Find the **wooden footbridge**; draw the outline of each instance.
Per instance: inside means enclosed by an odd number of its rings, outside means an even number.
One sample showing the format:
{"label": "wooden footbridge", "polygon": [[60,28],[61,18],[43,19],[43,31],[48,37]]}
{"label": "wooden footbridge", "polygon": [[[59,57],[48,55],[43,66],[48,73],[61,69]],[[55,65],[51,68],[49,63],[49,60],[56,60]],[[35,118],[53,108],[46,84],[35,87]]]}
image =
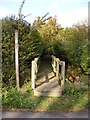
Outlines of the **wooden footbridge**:
{"label": "wooden footbridge", "polygon": [[35,58],[32,62],[31,69],[31,80],[32,88],[34,92],[34,95],[37,96],[51,96],[60,97],[62,94],[64,90],[65,73],[65,63],[64,61],[60,61],[59,59],[52,55],[51,58],[52,56],[52,62],[51,64],[53,69],[51,70],[53,71],[44,71],[43,75],[41,75],[38,73],[39,69],[39,63],[38,65],[39,58]]}

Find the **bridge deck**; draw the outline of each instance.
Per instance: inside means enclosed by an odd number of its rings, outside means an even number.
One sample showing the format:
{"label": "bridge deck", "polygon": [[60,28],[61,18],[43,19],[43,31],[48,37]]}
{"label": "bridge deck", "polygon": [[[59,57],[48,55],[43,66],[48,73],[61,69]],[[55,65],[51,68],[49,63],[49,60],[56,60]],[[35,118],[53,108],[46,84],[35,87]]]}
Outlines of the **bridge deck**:
{"label": "bridge deck", "polygon": [[58,81],[53,72],[49,71],[51,72],[48,71],[43,73],[41,74],[43,75],[39,74],[38,76],[38,80],[36,82],[36,88],[34,90],[34,95],[37,96],[51,96],[60,97],[62,94],[62,92],[59,84]]}

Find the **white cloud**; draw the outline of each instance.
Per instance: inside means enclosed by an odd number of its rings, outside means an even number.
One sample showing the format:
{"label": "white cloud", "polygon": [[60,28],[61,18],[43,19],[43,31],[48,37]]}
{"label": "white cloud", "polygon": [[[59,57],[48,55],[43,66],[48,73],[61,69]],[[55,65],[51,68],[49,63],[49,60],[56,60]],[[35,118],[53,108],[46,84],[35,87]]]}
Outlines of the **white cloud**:
{"label": "white cloud", "polygon": [[57,22],[61,24],[63,28],[64,27],[67,27],[72,26],[72,25],[85,19],[88,19],[88,8],[79,8],[79,9],[72,11],[68,12],[66,11],[55,14],[57,15]]}
{"label": "white cloud", "polygon": [[90,1],[88,0],[62,0],[63,3],[88,3]]}
{"label": "white cloud", "polygon": [[[73,25],[84,20],[88,20],[88,8],[81,8],[71,11],[67,12],[69,11],[65,11],[57,13],[54,14],[53,12],[48,15],[52,15],[52,17],[55,17],[56,14],[57,18],[57,21],[59,25],[60,23],[62,27],[72,27],[72,25]],[[33,23],[33,22],[35,19],[35,17],[31,15],[32,16],[27,17],[26,19],[28,22]]]}
{"label": "white cloud", "polygon": [[60,0],[55,0],[47,9],[47,11],[50,11],[56,8],[58,4],[58,1]]}
{"label": "white cloud", "polygon": [[0,18],[2,18],[10,14],[11,12],[12,11],[5,9],[7,8],[0,7]]}
{"label": "white cloud", "polygon": [[[0,0],[0,1],[2,4],[7,3],[7,4],[18,3],[22,3],[22,0]],[[26,1],[27,1],[28,0],[26,0]]]}
{"label": "white cloud", "polygon": [[[86,18],[87,20],[88,18],[88,7],[82,7],[72,11],[63,11],[62,13],[62,10],[59,12],[54,13],[56,12],[52,9],[55,9],[57,7],[59,0],[54,0],[56,1],[53,1],[51,5],[48,7],[46,11],[51,11],[49,13],[50,17],[52,14],[53,18],[56,14],[57,18],[57,22],[60,24],[61,24],[62,27],[67,27],[71,26],[79,21],[81,21]],[[0,7],[0,18],[6,17],[6,16],[14,13],[15,15],[15,12],[17,16],[18,15],[18,11],[15,11],[15,8],[11,9],[3,7]],[[32,23],[34,22],[32,21],[34,21],[36,16],[30,15],[32,16],[27,17],[26,20]],[[68,1],[72,1],[70,0],[65,0]],[[82,0],[83,2],[86,0]],[[8,1],[10,2],[11,0]],[[30,0],[26,0],[28,1]]]}
{"label": "white cloud", "polygon": [[0,18],[3,18],[10,15],[14,13],[14,11],[3,7],[0,7]]}
{"label": "white cloud", "polygon": [[32,16],[29,16],[25,19],[23,20],[25,20],[32,24],[33,24],[33,23],[36,18]]}

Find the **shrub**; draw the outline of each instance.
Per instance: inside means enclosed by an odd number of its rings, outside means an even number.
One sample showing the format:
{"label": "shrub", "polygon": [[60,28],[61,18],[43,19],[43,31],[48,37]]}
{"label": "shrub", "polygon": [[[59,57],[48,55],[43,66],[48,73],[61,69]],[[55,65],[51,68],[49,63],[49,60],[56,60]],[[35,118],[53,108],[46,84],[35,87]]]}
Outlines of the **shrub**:
{"label": "shrub", "polygon": [[75,50],[75,55],[77,62],[81,67],[83,71],[87,74],[90,74],[90,62],[89,64],[90,58],[88,52],[88,40],[86,39],[87,40],[80,41],[76,47]]}
{"label": "shrub", "polygon": [[[19,52],[19,69],[20,81],[20,85],[22,85],[25,80],[30,80],[30,70],[31,60],[35,57],[40,55],[42,51],[42,40],[38,32],[38,31],[28,24],[22,21],[20,21],[20,23],[18,32]],[[13,17],[8,17],[2,20],[2,67],[3,81],[3,85],[14,85],[14,87],[16,82],[15,79],[15,30],[17,29],[18,25],[18,20],[14,20],[16,19]]]}

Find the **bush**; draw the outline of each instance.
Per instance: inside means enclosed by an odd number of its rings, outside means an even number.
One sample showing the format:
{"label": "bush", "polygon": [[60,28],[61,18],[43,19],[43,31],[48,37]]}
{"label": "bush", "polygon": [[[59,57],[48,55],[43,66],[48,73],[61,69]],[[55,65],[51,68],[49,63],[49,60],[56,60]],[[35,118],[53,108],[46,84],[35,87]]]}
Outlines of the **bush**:
{"label": "bush", "polygon": [[87,74],[90,74],[90,63],[89,62],[90,60],[88,52],[88,40],[87,39],[82,41],[81,41],[77,44],[79,45],[76,45],[75,51],[75,55],[77,62],[81,67],[83,71]]}
{"label": "bush", "polygon": [[66,59],[67,60],[65,51],[63,45],[59,42],[61,41],[55,40],[53,40],[50,44],[51,48],[50,46],[48,53],[49,51],[49,54],[53,55],[52,54],[59,58],[61,59],[59,60],[65,60]]}
{"label": "bush", "polygon": [[[19,69],[20,81],[20,85],[22,85],[23,84],[25,80],[30,80],[30,71],[31,61],[34,57],[39,56],[42,52],[42,40],[38,32],[38,31],[28,24],[22,21],[20,21],[20,23],[18,33],[19,41],[18,39],[19,45]],[[16,81],[15,74],[15,30],[17,29],[18,25],[18,20],[15,20],[15,19],[13,16],[9,18],[8,17],[2,20],[2,66],[3,82],[4,87],[6,83],[6,85],[11,85],[15,86]]]}

